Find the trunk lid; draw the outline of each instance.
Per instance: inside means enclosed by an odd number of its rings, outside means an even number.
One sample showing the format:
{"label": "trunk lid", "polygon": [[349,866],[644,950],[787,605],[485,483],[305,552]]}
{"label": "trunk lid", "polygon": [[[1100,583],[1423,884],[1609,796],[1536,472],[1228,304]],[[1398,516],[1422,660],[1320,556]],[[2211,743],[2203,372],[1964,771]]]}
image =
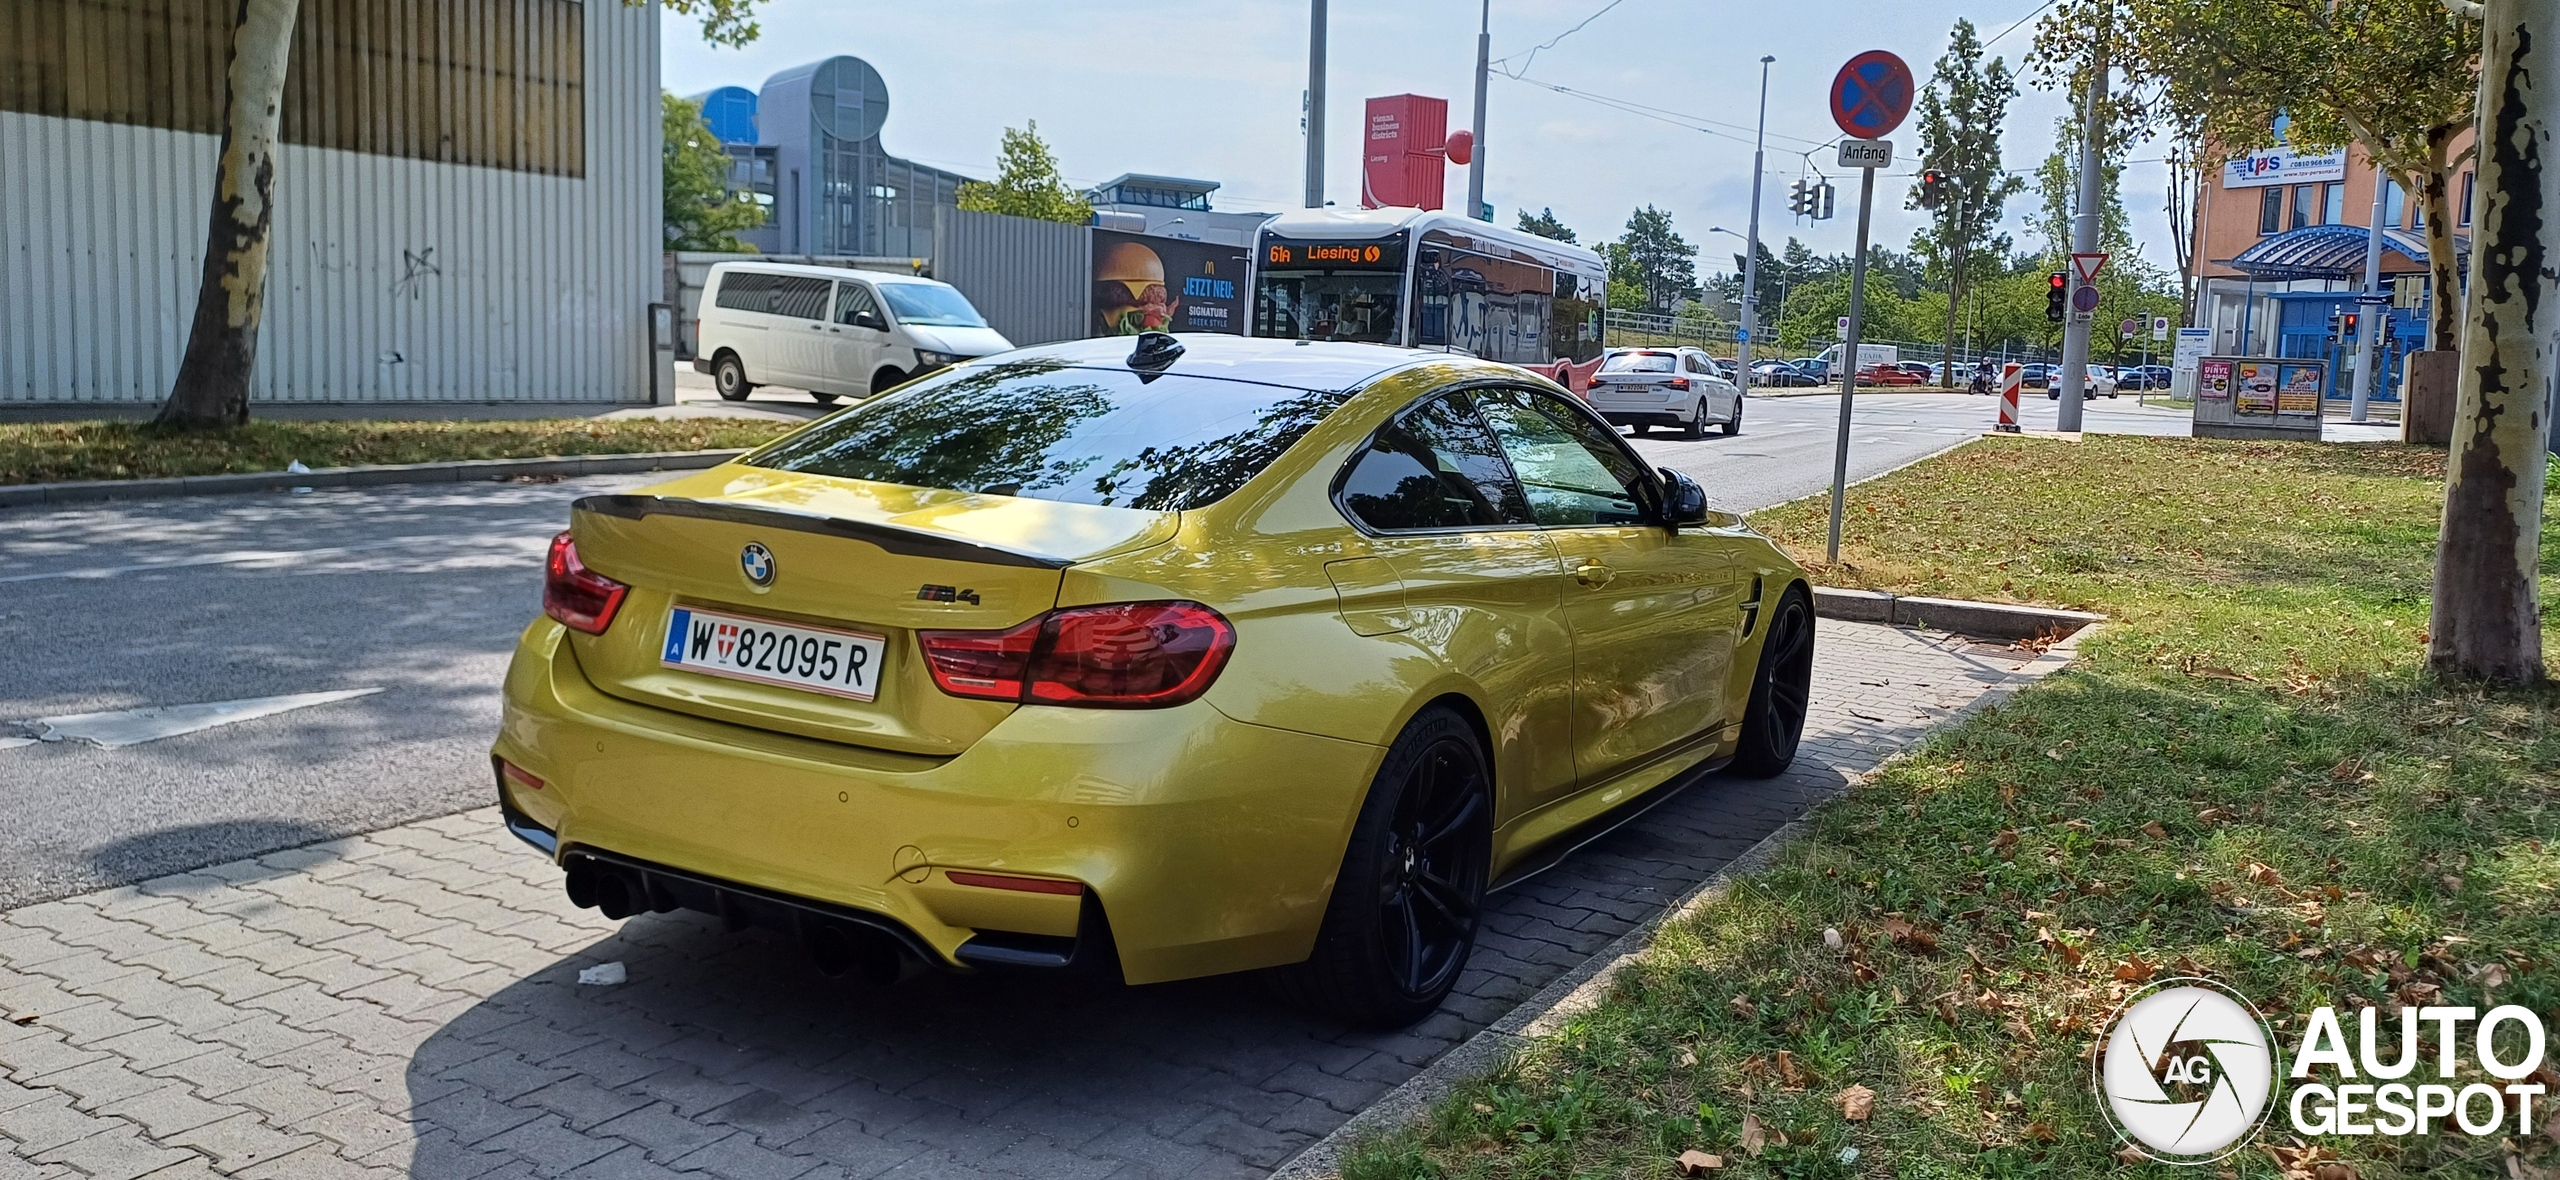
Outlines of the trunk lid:
{"label": "trunk lid", "polygon": [[[1171,538],[1180,514],[886,484],[732,464],[630,494],[584,498],[574,505],[573,530],[583,564],[632,588],[604,635],[572,634],[570,645],[584,674],[602,691],[631,701],[797,735],[928,756],[955,756],[1016,707],[941,693],[922,664],[913,634],[920,629],[999,629],[1014,626],[1053,607],[1067,565]],[[666,666],[670,613],[679,608],[880,638],[882,646],[874,699],[869,701]],[[770,584],[759,586],[746,575],[743,554],[751,544],[770,555]]]}

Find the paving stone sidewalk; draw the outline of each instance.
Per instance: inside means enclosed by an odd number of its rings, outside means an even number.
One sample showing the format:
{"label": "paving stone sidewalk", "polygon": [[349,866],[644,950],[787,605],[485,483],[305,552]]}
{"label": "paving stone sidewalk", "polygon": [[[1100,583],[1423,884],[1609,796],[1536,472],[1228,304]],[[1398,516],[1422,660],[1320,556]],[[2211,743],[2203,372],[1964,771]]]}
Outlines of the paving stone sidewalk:
{"label": "paving stone sidewalk", "polygon": [[[555,868],[502,832],[488,808],[0,913],[0,1180],[24,1177],[656,1177],[679,1173],[758,1180],[931,1176],[1261,1176],[1787,822],[1991,687],[2015,678],[2027,655],[1930,633],[1823,621],[1806,753],[1791,774],[1763,782],[1707,775],[1667,803],[1490,903],[1486,931],[1455,997],[1415,1028],[1386,1034],[1334,1026],[1272,1003],[1250,977],[1127,989],[1069,985],[1043,978],[931,977],[884,990],[824,978],[783,940],[679,913],[614,923],[568,905]],[[580,969],[618,960],[629,973],[621,986],[580,986]]]}

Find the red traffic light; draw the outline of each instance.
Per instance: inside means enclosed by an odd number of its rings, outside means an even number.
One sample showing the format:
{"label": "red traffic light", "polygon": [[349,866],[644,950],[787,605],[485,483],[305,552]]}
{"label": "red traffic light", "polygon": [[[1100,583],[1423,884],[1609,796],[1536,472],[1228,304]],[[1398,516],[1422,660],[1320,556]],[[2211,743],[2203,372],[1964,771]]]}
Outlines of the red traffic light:
{"label": "red traffic light", "polygon": [[2051,273],[2049,277],[2049,287],[2053,290],[2059,291],[2065,288],[2067,277],[2064,273]]}

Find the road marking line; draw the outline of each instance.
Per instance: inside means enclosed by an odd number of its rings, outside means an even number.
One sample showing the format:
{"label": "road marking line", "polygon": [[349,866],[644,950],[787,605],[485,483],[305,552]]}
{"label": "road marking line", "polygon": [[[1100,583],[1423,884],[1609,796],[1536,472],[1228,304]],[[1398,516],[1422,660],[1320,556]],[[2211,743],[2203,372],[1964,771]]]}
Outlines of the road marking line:
{"label": "road marking line", "polygon": [[85,741],[104,749],[117,749],[224,725],[379,693],[383,687],[355,689],[39,718],[34,723],[45,728],[38,739],[0,739],[0,750],[38,742]]}

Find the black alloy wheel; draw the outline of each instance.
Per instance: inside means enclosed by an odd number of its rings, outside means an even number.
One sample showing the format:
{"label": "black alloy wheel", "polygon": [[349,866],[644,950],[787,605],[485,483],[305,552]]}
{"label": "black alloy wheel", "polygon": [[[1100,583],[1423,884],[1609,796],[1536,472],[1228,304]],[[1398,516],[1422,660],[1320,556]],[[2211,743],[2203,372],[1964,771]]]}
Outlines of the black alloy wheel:
{"label": "black alloy wheel", "polygon": [[1766,631],[1743,722],[1743,730],[1731,769],[1741,776],[1759,778],[1771,777],[1787,769],[1796,755],[1808,713],[1814,646],[1814,618],[1808,595],[1799,587],[1790,587],[1767,617]]}
{"label": "black alloy wheel", "polygon": [[1285,994],[1308,1007],[1367,1026],[1406,1026],[1434,1011],[1452,990],[1470,954],[1478,928],[1490,864],[1491,776],[1473,727],[1443,706],[1420,713],[1391,747],[1364,803],[1310,959],[1274,974]]}
{"label": "black alloy wheel", "polygon": [[745,401],[755,386],[746,379],[741,361],[734,354],[724,354],[715,361],[714,370],[715,389],[719,397],[728,401]]}

